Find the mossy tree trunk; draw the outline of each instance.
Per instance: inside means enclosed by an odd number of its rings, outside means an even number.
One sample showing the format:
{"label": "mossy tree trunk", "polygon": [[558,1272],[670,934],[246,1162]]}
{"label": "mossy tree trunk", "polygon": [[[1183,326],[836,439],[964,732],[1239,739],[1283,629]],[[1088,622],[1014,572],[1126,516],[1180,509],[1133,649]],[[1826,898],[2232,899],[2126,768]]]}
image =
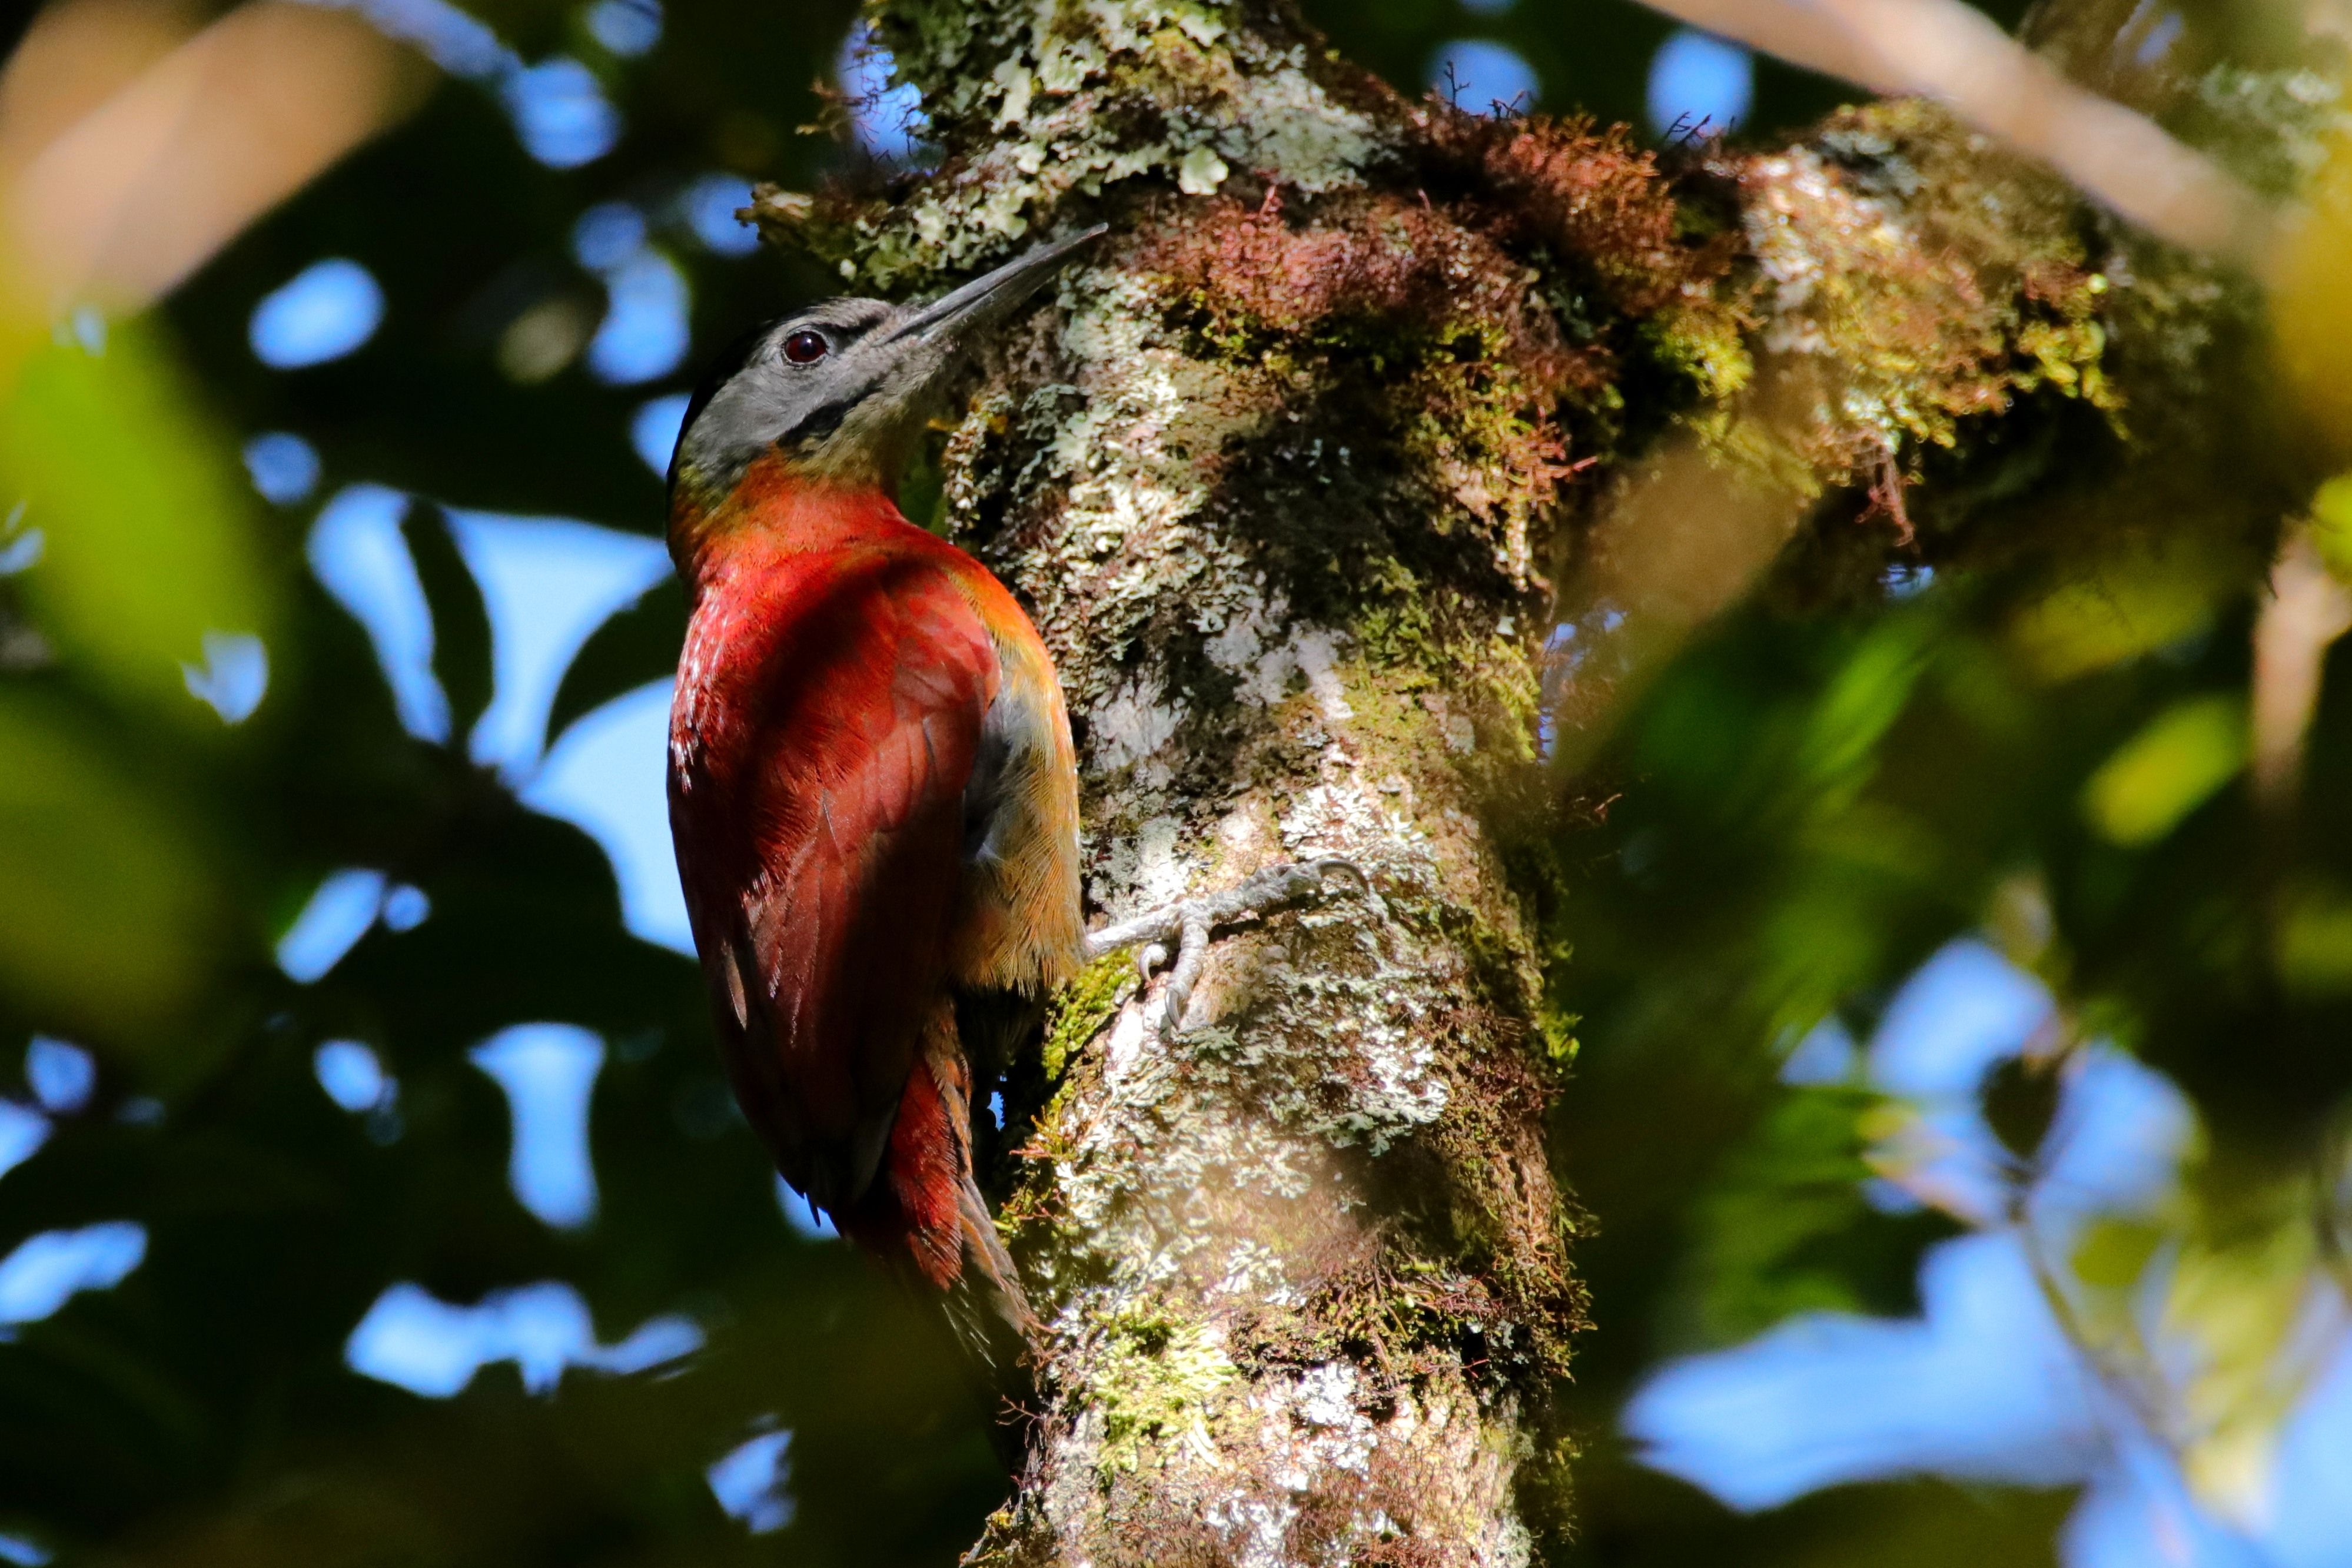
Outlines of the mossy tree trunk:
{"label": "mossy tree trunk", "polygon": [[1567,1015],[1545,1006],[1544,918],[1559,793],[1542,759],[1551,710],[1574,751],[1655,648],[1743,591],[1803,528],[1855,583],[1873,583],[1918,525],[1910,483],[1995,421],[2113,414],[2102,361],[2121,290],[2101,273],[2099,226],[2060,190],[1913,105],[1847,114],[1803,147],[1757,159],[1693,150],[1668,172],[1622,135],[1409,103],[1340,61],[1284,10],[1174,0],[883,0],[876,25],[925,102],[941,163],[883,197],[762,198],[772,237],[824,257],[860,292],[933,287],[1045,235],[1106,218],[1115,230],[1024,331],[994,347],[942,455],[944,523],[1024,595],[1060,664],[1083,753],[1089,903],[1113,920],[1290,858],[1348,857],[1375,889],[1224,933],[1177,1032],[1153,1025],[1165,982],[1109,961],[1075,984],[1010,1103],[996,1190],[1052,1342],[1029,1474],[974,1552],[978,1562],[1045,1564],[1513,1563],[1566,1522],[1570,1442],[1548,1413],[1584,1306],[1569,1258],[1577,1222],[1547,1163],[1546,1107],[1567,1085]]}

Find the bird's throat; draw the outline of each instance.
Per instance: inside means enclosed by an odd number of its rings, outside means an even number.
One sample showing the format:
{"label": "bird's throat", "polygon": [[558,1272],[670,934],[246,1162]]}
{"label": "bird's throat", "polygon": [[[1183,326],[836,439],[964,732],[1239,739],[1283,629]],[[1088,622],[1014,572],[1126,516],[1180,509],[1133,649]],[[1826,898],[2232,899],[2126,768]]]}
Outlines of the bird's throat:
{"label": "bird's throat", "polygon": [[878,484],[845,485],[814,477],[775,455],[767,455],[751,464],[733,489],[707,507],[691,484],[680,484],[673,495],[669,531],[669,548],[681,577],[694,597],[749,563],[841,549],[911,528],[891,496]]}

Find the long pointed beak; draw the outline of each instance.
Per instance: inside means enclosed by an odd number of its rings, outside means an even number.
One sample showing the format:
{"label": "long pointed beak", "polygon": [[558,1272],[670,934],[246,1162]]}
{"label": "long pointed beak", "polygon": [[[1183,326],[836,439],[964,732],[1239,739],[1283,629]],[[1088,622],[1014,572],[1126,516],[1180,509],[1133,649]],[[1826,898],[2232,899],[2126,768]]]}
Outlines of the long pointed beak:
{"label": "long pointed beak", "polygon": [[1107,231],[1108,225],[1097,225],[1070,237],[1038,247],[943,297],[896,326],[882,342],[892,342],[912,338],[927,342],[950,342],[972,328],[998,319],[1033,293],[1075,253]]}

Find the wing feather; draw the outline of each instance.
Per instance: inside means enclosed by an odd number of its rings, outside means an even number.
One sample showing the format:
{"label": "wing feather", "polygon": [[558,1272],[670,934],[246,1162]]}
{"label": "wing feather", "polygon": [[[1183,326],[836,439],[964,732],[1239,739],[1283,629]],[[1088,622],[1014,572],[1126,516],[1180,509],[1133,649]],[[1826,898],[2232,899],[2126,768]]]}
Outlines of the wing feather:
{"label": "wing feather", "polygon": [[728,1000],[724,965],[739,944],[750,953],[752,984],[740,1026],[730,1005],[716,1009],[737,1089],[789,1179],[829,1207],[847,1205],[870,1183],[918,1047],[926,1011],[943,993],[962,871],[965,786],[1001,672],[993,642],[950,565],[923,548],[861,546],[795,560],[788,580],[765,582],[758,606],[713,609],[726,637],[702,660],[711,689],[680,697],[677,712],[700,718],[691,747],[674,742],[673,812],[690,911],[716,998]]}

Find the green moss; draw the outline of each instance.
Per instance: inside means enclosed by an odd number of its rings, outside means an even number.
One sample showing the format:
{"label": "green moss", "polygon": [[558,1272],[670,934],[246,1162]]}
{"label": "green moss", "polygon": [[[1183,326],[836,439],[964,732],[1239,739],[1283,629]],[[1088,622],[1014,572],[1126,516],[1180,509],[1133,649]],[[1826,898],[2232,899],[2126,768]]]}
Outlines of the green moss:
{"label": "green moss", "polygon": [[1642,321],[1638,335],[1654,360],[1701,400],[1717,403],[1738,395],[1751,383],[1755,363],[1736,315],[1728,310],[1674,304]]}
{"label": "green moss", "polygon": [[1907,100],[1846,110],[1832,117],[1811,144],[1759,165],[1779,195],[1772,206],[1752,208],[1752,242],[1774,277],[1803,279],[1801,300],[1781,286],[1780,333],[1790,336],[1839,381],[1796,446],[1831,482],[1846,482],[1904,449],[1956,447],[1963,421],[2006,415],[2020,396],[2048,389],[2113,413],[2119,401],[2103,368],[2107,279],[2090,268],[2079,199],[2044,171],[1992,151],[1944,110]]}
{"label": "green moss", "polygon": [[1367,659],[1400,678],[1382,684],[1387,690],[1417,690],[1433,683],[1440,663],[1440,650],[1432,644],[1433,625],[1428,603],[1412,569],[1391,556],[1374,562],[1360,578],[1365,604],[1353,627]]}
{"label": "green moss", "polygon": [[1547,1007],[1540,1014],[1539,1024],[1543,1037],[1546,1059],[1558,1070],[1564,1073],[1572,1068],[1580,1053],[1580,1040],[1575,1032],[1581,1016]]}
{"label": "green moss", "polygon": [[1524,1520],[1539,1539],[1567,1543],[1576,1535],[1574,1468],[1582,1456],[1579,1444],[1547,1402],[1545,1410],[1531,1414],[1532,1440],[1514,1470],[1514,1499]]}
{"label": "green moss", "polygon": [[1234,1363],[1199,1323],[1152,1306],[1125,1311],[1103,1321],[1101,1345],[1088,1381],[1092,1400],[1104,1417],[1104,1436],[1097,1464],[1104,1479],[1139,1468],[1154,1448],[1168,1442],[1187,1441],[1204,1446],[1209,1442],[1209,1417],[1217,1396],[1240,1375]]}
{"label": "green moss", "polygon": [[1055,994],[1048,1015],[1042,1050],[1044,1073],[1048,1085],[1059,1082],[1069,1062],[1114,1016],[1137,984],[1131,954],[1109,952],[1086,966]]}

